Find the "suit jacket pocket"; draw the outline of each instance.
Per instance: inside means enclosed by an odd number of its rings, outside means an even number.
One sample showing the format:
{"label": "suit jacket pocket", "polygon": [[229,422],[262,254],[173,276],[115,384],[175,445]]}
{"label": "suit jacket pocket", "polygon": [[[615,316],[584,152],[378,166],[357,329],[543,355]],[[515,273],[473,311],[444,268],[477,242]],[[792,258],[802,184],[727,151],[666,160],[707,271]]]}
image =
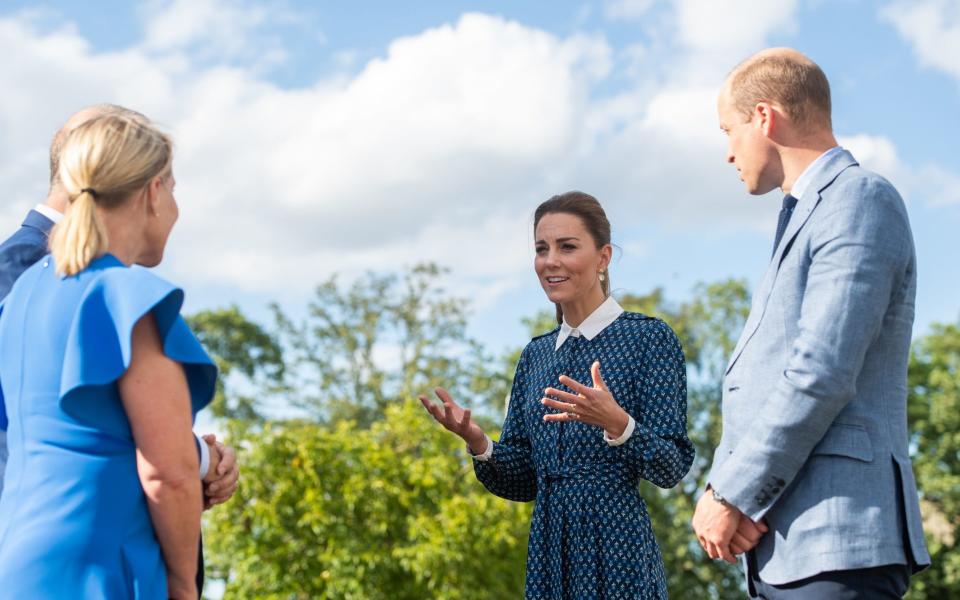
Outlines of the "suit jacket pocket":
{"label": "suit jacket pocket", "polygon": [[873,459],[873,452],[871,440],[865,428],[860,425],[834,422],[829,428],[821,441],[812,451],[812,455],[833,455],[847,457],[870,463]]}

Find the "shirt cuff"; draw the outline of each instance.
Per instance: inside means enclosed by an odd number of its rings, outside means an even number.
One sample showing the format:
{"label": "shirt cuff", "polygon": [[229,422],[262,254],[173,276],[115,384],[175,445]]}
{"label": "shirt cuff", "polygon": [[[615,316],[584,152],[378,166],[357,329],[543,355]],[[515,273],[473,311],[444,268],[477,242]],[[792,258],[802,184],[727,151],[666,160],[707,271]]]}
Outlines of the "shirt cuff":
{"label": "shirt cuff", "polygon": [[195,438],[199,454],[200,464],[199,470],[200,480],[204,479],[208,473],[210,464],[210,460],[209,447],[205,441],[195,435]]}
{"label": "shirt cuff", "polygon": [[467,449],[469,455],[474,459],[479,461],[486,462],[492,458],[493,444],[492,440],[489,436],[485,434],[485,437],[487,444],[485,451],[479,455],[475,455],[470,452],[469,445]]}
{"label": "shirt cuff", "polygon": [[631,436],[635,430],[636,422],[632,416],[628,415],[628,423],[622,434],[616,438],[611,438],[606,431],[603,431],[603,438],[609,446],[618,446],[624,444]]}

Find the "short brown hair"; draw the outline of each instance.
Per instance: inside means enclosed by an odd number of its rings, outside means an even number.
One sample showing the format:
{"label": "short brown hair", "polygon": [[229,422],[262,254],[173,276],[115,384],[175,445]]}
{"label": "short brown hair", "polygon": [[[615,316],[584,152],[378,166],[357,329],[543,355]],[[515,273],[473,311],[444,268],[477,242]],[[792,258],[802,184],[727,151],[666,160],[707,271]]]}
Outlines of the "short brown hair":
{"label": "short brown hair", "polygon": [[[553,196],[538,206],[534,215],[534,235],[541,218],[548,214],[568,214],[578,217],[583,223],[587,231],[593,239],[597,249],[611,243],[611,226],[604,210],[596,198],[586,193],[578,191],[572,191]],[[610,283],[609,270],[605,270],[601,288],[605,297],[610,296]],[[561,307],[557,303],[556,311],[558,325],[563,322],[563,315]]]}
{"label": "short brown hair", "polygon": [[729,78],[728,87],[732,106],[749,120],[756,103],[766,101],[779,105],[791,120],[799,125],[831,127],[831,99],[829,83],[826,76],[819,66],[812,61],[788,56],[771,55],[748,59],[733,70]]}

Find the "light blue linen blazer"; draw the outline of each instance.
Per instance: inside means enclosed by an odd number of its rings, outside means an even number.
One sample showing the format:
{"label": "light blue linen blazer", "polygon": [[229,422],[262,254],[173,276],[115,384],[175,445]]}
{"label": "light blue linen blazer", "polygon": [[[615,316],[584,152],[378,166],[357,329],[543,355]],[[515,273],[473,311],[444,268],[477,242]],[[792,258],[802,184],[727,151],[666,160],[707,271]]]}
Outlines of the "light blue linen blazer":
{"label": "light blue linen blazer", "polygon": [[854,569],[898,563],[925,566],[931,561],[925,545],[915,479],[908,453],[906,405],[908,361],[916,290],[916,257],[904,202],[891,183],[861,167],[845,149],[831,156],[799,198],[788,227],[756,292],[745,327],[729,362],[723,385],[722,415],[723,431],[708,480],[716,491],[754,520],[765,518],[771,528],[754,551],[761,580],[774,585],[800,580],[825,571]]}

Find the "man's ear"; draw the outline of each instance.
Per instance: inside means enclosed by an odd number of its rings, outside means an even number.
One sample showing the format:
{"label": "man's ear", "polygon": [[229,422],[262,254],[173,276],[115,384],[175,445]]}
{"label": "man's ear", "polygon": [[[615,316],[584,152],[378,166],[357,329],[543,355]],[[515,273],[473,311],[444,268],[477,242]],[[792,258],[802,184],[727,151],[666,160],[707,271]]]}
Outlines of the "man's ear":
{"label": "man's ear", "polygon": [[766,137],[770,137],[773,135],[776,125],[778,125],[778,116],[772,104],[768,102],[760,102],[755,105],[753,117],[754,121]]}

